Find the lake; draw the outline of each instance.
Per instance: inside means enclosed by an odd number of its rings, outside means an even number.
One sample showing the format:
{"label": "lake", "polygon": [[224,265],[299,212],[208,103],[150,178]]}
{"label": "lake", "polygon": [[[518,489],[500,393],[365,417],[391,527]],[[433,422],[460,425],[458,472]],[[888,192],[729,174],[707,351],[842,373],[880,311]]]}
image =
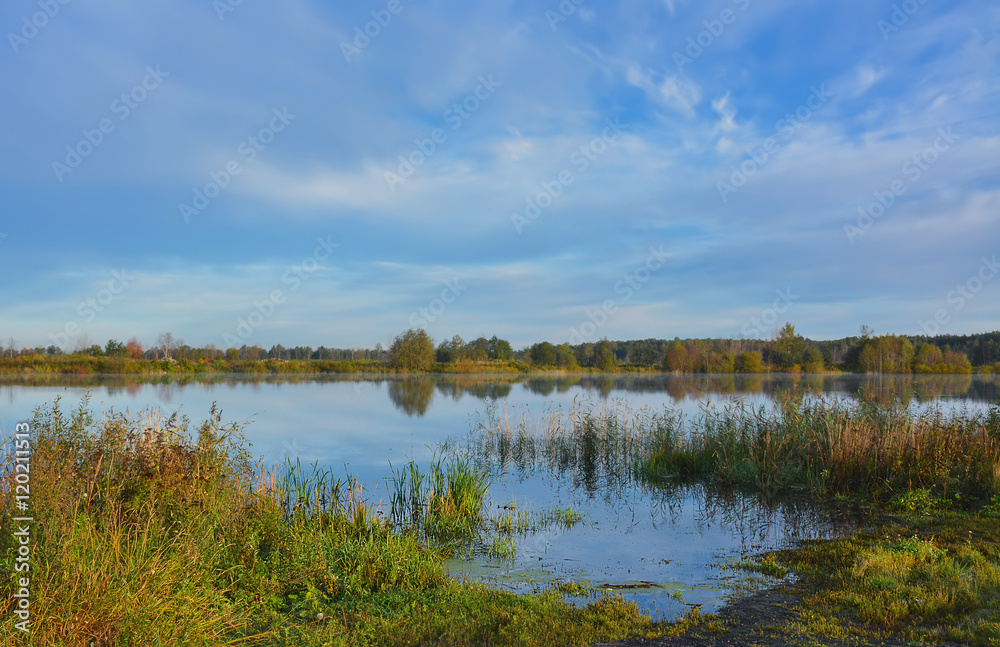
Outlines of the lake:
{"label": "lake", "polygon": [[762,583],[730,567],[742,557],[785,546],[802,538],[830,537],[864,522],[803,497],[772,500],[702,487],[652,486],[630,479],[626,463],[608,457],[562,462],[538,457],[477,449],[475,430],[491,420],[516,420],[529,427],[540,424],[555,411],[663,412],[666,407],[688,416],[738,400],[764,407],[787,393],[810,392],[849,399],[862,388],[881,402],[897,401],[914,408],[981,409],[1000,401],[1000,379],[990,376],[743,376],[587,375],[366,377],[362,376],[245,377],[212,375],[145,379],[120,376],[6,376],[0,379],[0,428],[8,439],[16,422],[29,418],[34,408],[61,397],[64,410],[76,408],[87,393],[94,414],[157,409],[166,416],[176,412],[199,424],[216,401],[226,422],[242,422],[253,452],[269,464],[291,459],[335,468],[342,476],[356,475],[371,500],[388,500],[386,485],[392,466],[439,457],[450,448],[474,455],[478,464],[493,475],[487,504],[490,510],[512,509],[537,514],[568,507],[583,516],[573,527],[550,526],[515,537],[515,557],[491,558],[483,553],[449,561],[449,569],[458,576],[485,580],[511,590],[526,592],[557,583],[577,583],[593,596],[607,589],[620,592],[656,618],[671,618],[693,603],[714,611],[731,596]]}

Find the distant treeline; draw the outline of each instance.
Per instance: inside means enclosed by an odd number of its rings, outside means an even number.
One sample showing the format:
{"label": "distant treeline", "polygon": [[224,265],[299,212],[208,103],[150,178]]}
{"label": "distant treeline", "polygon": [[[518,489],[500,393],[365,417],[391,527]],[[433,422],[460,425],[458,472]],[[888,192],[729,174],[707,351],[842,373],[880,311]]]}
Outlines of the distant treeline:
{"label": "distant treeline", "polygon": [[134,338],[126,342],[110,339],[103,347],[96,344],[68,353],[54,346],[18,350],[11,339],[0,355],[0,373],[146,374],[184,372],[260,373],[451,372],[530,372],[550,370],[611,372],[632,371],[657,371],[706,374],[786,372],[795,373],[849,372],[885,374],[898,373],[1000,373],[1000,331],[966,336],[944,335],[934,336],[875,335],[865,328],[859,336],[827,341],[809,340],[796,333],[792,324],[787,324],[771,339],[654,339],[623,341],[603,340],[575,345],[540,342],[516,351],[508,341],[495,336],[467,341],[458,336],[436,343],[423,329],[409,330],[397,336],[387,350],[379,343],[372,349],[273,345],[268,351],[257,345],[222,350],[211,344],[197,349],[165,333],[148,349]]}
{"label": "distant treeline", "polygon": [[[964,336],[944,335],[934,337],[891,335],[874,335],[865,330],[862,335],[837,340],[815,341],[802,338],[789,323],[772,340],[744,339],[690,339],[625,341],[609,342],[617,366],[660,366],[666,371],[684,373],[755,373],[772,371],[816,373],[831,371],[866,373],[970,373],[974,371],[1000,373],[1000,332]],[[597,344],[583,344],[572,348],[583,366],[595,365],[594,354]]]}

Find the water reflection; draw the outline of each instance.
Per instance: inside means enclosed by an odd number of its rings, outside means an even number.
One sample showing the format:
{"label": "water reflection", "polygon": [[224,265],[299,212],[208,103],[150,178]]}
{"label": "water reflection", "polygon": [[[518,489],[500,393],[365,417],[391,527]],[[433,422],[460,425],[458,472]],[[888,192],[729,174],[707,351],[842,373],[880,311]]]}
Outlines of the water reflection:
{"label": "water reflection", "polygon": [[112,396],[125,394],[135,397],[145,385],[155,385],[159,401],[171,405],[187,387],[210,391],[218,386],[250,385],[254,389],[266,384],[338,383],[342,382],[388,384],[388,395],[394,406],[411,417],[423,416],[433,405],[435,394],[457,401],[466,396],[486,401],[506,398],[517,394],[518,390],[543,397],[578,391],[604,399],[626,394],[665,394],[676,404],[687,402],[743,396],[776,399],[801,396],[805,392],[841,396],[853,396],[863,389],[871,399],[881,404],[924,404],[938,400],[964,400],[971,403],[994,404],[1000,401],[1000,376],[974,375],[899,375],[877,376],[841,375],[677,375],[654,374],[630,375],[447,375],[417,376],[355,375],[265,375],[187,374],[155,376],[54,376],[50,375],[0,376],[0,390],[17,386],[103,388]]}
{"label": "water reflection", "polygon": [[410,416],[421,416],[425,414],[432,401],[434,393],[434,383],[428,379],[418,377],[412,378],[408,377],[401,379],[389,381],[388,392],[390,399],[395,406]]}
{"label": "water reflection", "polygon": [[[581,525],[517,537],[515,558],[453,564],[453,568],[471,578],[484,580],[516,592],[526,592],[540,583],[572,582],[616,589],[655,618],[671,618],[685,610],[684,603],[702,604],[705,611],[715,611],[731,596],[745,593],[749,575],[726,568],[740,559],[788,546],[799,540],[831,537],[854,529],[861,521],[802,493],[778,497],[693,483],[652,484],[634,477],[634,463],[657,432],[682,424],[678,409],[635,408],[626,400],[577,397],[571,403],[553,405],[534,415],[528,406],[489,406],[473,424],[462,451],[493,475],[492,502],[497,506],[569,506],[584,516]],[[673,596],[680,591],[683,602]]]}
{"label": "water reflection", "polygon": [[[505,560],[482,558],[451,563],[451,571],[517,592],[528,592],[538,587],[568,581],[605,588],[613,588],[656,619],[670,619],[686,611],[685,603],[703,605],[703,612],[715,612],[730,599],[769,582],[731,568],[742,559],[790,546],[799,540],[835,537],[857,528],[864,520],[804,496],[769,498],[757,494],[692,485],[657,488],[633,483],[610,497],[592,497],[566,478],[556,479],[529,473],[525,478],[497,482],[490,490],[494,502],[516,501],[520,506],[570,505],[584,516],[581,523],[569,529],[553,529],[516,538],[516,557]],[[571,604],[590,601],[570,598]],[[679,591],[684,601],[673,597]]]}

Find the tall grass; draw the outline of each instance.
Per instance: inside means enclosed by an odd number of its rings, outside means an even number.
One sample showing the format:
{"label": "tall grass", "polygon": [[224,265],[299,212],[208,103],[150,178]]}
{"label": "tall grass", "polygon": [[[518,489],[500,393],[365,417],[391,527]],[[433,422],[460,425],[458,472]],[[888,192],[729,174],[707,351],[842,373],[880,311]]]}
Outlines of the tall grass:
{"label": "tall grass", "polygon": [[488,474],[476,469],[468,459],[456,456],[449,460],[437,459],[430,462],[426,474],[415,461],[410,461],[398,470],[390,466],[393,472],[391,480],[393,486],[390,492],[391,518],[393,522],[404,528],[415,530],[424,536],[445,543],[461,540],[468,540],[478,535],[483,523],[483,504],[489,484]]}
{"label": "tall grass", "polygon": [[1000,492],[1000,406],[978,413],[877,405],[863,396],[858,402],[808,397],[787,398],[771,407],[755,407],[739,402],[720,408],[706,408],[690,424],[665,427],[653,433],[650,453],[639,462],[640,473],[651,478],[712,479],[721,483],[765,489],[804,487],[821,493],[841,495],[857,494],[882,499],[925,488],[939,496],[972,503],[985,502]]}
{"label": "tall grass", "polygon": [[[559,644],[584,644],[592,639],[610,639],[648,630],[649,624],[634,607],[611,599],[585,609],[571,609],[555,597],[523,598],[448,579],[442,553],[417,533],[398,526],[369,501],[354,479],[336,479],[328,470],[292,463],[267,469],[252,459],[238,425],[225,425],[217,408],[201,426],[147,412],[134,416],[112,412],[95,421],[84,402],[71,415],[63,412],[58,401],[37,411],[31,423],[33,448],[29,513],[32,518],[30,587],[31,635],[25,635],[12,627],[12,597],[0,597],[0,643],[15,645],[254,645],[298,645],[524,644],[532,635]],[[477,515],[470,493],[483,490],[478,477],[452,462],[427,479],[425,516]],[[0,515],[0,588],[13,590],[17,551],[11,514]],[[14,464],[11,452],[0,467],[0,508],[13,510]]]}

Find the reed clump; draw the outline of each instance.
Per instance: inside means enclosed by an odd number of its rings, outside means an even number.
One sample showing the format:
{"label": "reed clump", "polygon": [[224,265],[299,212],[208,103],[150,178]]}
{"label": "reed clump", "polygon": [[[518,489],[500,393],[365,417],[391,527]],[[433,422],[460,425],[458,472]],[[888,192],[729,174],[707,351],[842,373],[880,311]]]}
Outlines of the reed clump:
{"label": "reed clump", "polygon": [[512,469],[525,473],[541,471],[559,479],[568,479],[589,493],[620,491],[631,482],[635,462],[655,449],[650,443],[669,436],[681,426],[681,415],[673,410],[654,411],[645,407],[633,410],[625,401],[615,399],[597,404],[585,398],[575,398],[569,407],[555,406],[548,409],[539,417],[533,416],[528,408],[498,410],[495,404],[489,404],[469,435],[466,454],[500,474]]}
{"label": "reed clump", "polygon": [[685,426],[668,428],[653,435],[650,453],[639,462],[640,473],[649,478],[713,479],[721,483],[764,489],[799,487],[830,495],[855,495],[880,501],[890,500],[904,493],[924,489],[961,506],[983,504],[1000,492],[1000,406],[978,413],[879,405],[863,397],[857,403],[807,396],[798,398],[790,397],[769,408],[735,403],[719,408],[703,408],[701,415]]}
{"label": "reed clump", "polygon": [[443,544],[467,541],[478,535],[483,523],[483,506],[489,484],[488,474],[475,468],[469,460],[463,457],[454,456],[450,460],[436,459],[431,461],[426,472],[415,461],[410,461],[397,470],[390,465],[393,473],[390,501],[392,522],[405,529],[416,532],[432,541]]}

